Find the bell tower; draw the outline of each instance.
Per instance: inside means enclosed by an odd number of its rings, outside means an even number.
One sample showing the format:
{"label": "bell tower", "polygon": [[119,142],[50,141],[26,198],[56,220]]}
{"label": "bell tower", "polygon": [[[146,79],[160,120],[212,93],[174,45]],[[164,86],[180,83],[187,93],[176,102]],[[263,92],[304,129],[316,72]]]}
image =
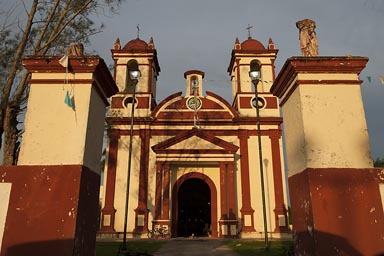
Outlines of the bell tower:
{"label": "bell tower", "polygon": [[[110,116],[130,117],[131,111],[132,102],[135,102],[135,117],[145,117],[150,115],[151,110],[153,110],[156,105],[156,84],[160,69],[157,57],[157,54],[152,37],[148,43],[138,38],[130,41],[123,47],[121,47],[119,38],[117,39],[112,50],[111,50],[114,61],[114,78],[119,89],[119,93],[111,98],[111,107]],[[134,82],[130,77],[129,72],[133,70],[139,70],[141,75],[136,86],[136,92],[135,99],[132,99],[133,94]]]}
{"label": "bell tower", "polygon": [[[240,43],[238,38],[236,38],[228,70],[232,83],[232,93],[233,107],[238,111],[241,116],[247,117],[251,117],[255,115],[255,104],[256,104],[253,85],[249,76],[249,72],[257,69],[260,73],[260,79],[258,85],[259,100],[258,101],[259,106],[261,105],[262,110],[269,109],[273,106],[277,110],[277,99],[272,96],[269,92],[275,78],[275,73],[274,62],[276,58],[278,50],[276,49],[272,39],[269,39],[268,46],[266,49],[263,44],[249,36],[244,42]],[[279,112],[275,113],[269,113],[266,115],[279,115]],[[265,110],[263,114],[267,114]]]}

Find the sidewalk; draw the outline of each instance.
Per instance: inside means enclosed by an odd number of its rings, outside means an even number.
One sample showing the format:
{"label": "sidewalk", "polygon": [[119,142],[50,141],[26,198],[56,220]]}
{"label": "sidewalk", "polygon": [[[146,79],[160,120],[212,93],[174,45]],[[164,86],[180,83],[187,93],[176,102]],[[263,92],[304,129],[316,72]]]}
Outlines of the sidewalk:
{"label": "sidewalk", "polygon": [[223,240],[219,239],[209,239],[199,238],[195,239],[181,238],[171,239],[158,251],[153,256],[240,256],[224,244]]}

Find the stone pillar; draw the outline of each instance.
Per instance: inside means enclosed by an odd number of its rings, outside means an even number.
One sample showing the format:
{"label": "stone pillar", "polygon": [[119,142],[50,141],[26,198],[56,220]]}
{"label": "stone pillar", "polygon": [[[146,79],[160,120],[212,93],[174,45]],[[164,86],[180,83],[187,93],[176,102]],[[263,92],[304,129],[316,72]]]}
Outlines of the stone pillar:
{"label": "stone pillar", "polygon": [[26,255],[32,253],[36,255],[94,255],[95,249],[100,181],[100,168],[99,163],[102,151],[102,144],[105,115],[105,108],[108,104],[107,99],[118,90],[104,61],[98,57],[90,56],[70,57],[68,70],[59,64],[60,57],[34,57],[23,59],[23,65],[31,72],[30,89],[23,138],[18,162],[19,166],[0,167],[0,183],[9,183],[12,187],[9,198],[7,214],[0,255]]}
{"label": "stone pillar", "polygon": [[155,198],[155,204],[154,221],[157,220],[159,220],[161,218],[161,214],[162,202],[161,203],[162,195],[162,186],[163,162],[161,161],[157,161],[156,164],[157,169],[156,170],[156,179]]}
{"label": "stone pillar", "polygon": [[220,185],[221,207],[221,217],[219,221],[220,227],[220,235],[223,237],[233,237],[237,236],[238,224],[236,213],[237,212],[235,200],[235,196],[234,162],[220,162]]}
{"label": "stone pillar", "polygon": [[248,140],[249,136],[246,130],[239,130],[240,150],[240,161],[241,169],[240,171],[241,175],[241,179],[242,207],[240,210],[241,213],[242,229],[243,232],[255,232],[254,225],[254,211],[252,207],[251,207],[250,186],[249,163],[248,144]]}
{"label": "stone pillar", "polygon": [[115,220],[115,216],[116,210],[114,206],[115,193],[116,175],[116,171],[118,152],[118,144],[120,136],[119,130],[108,130],[109,136],[109,148],[107,162],[107,170],[105,174],[106,181],[104,206],[102,210],[101,220],[101,224],[100,233],[115,233],[114,224]]}
{"label": "stone pillar", "polygon": [[[170,213],[169,215],[170,207],[170,168],[171,163],[169,162],[157,161],[156,179],[155,200],[155,210],[154,217],[152,225],[155,226],[167,227],[169,231],[171,231],[170,226]],[[172,230],[171,234],[177,231],[176,230]]]}
{"label": "stone pillar", "polygon": [[139,186],[138,197],[138,205],[135,211],[135,228],[134,233],[146,233],[148,224],[148,213],[149,211],[147,207],[148,189],[148,176],[149,154],[148,150],[150,141],[150,130],[146,129],[142,129],[140,132],[141,143],[140,164]]}
{"label": "stone pillar", "polygon": [[384,218],[379,186],[383,186],[382,170],[372,168],[368,135],[360,87],[361,82],[358,75],[366,65],[368,59],[364,57],[292,57],[287,60],[270,91],[280,98],[283,112],[288,168],[289,184],[292,212],[293,227],[295,232],[295,253],[305,255],[378,255],[384,252]]}
{"label": "stone pillar", "polygon": [[170,199],[169,201],[170,195],[170,162],[165,162],[164,166],[163,175],[163,192],[162,211],[162,226],[167,226],[168,230],[170,230],[170,213],[169,215],[170,207]]}
{"label": "stone pillar", "polygon": [[275,207],[274,211],[275,217],[275,227],[274,232],[288,232],[288,225],[287,210],[284,201],[283,175],[282,173],[280,151],[280,146],[281,130],[270,130],[269,137],[271,141],[272,159],[273,173],[273,177],[275,197]]}

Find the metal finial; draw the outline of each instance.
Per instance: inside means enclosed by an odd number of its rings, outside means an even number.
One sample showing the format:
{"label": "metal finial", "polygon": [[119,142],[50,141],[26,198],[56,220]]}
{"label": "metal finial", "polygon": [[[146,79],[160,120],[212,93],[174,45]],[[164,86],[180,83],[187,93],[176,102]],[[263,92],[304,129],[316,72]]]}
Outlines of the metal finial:
{"label": "metal finial", "polygon": [[251,38],[251,28],[253,28],[253,26],[249,24],[248,23],[248,27],[246,28],[248,31],[248,38]]}
{"label": "metal finial", "polygon": [[139,40],[140,36],[139,38],[140,34],[140,28],[138,23],[137,28],[137,37]]}

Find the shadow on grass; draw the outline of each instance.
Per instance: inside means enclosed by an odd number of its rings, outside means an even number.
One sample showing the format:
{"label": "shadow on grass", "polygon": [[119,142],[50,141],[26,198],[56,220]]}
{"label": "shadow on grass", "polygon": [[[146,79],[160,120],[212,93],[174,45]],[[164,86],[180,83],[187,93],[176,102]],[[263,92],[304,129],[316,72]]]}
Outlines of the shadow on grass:
{"label": "shadow on grass", "polygon": [[[119,254],[122,255],[151,255],[155,252],[160,249],[163,244],[167,242],[164,241],[146,240],[135,240],[131,241],[127,241],[127,246],[128,254]],[[118,255],[118,252],[122,242],[96,242],[96,256],[114,256]]]}
{"label": "shadow on grass", "polygon": [[253,241],[235,240],[224,243],[229,247],[240,255],[243,256],[262,256],[260,255],[267,256],[294,256],[294,241],[272,241],[268,250],[266,251],[264,247],[264,241]]}

